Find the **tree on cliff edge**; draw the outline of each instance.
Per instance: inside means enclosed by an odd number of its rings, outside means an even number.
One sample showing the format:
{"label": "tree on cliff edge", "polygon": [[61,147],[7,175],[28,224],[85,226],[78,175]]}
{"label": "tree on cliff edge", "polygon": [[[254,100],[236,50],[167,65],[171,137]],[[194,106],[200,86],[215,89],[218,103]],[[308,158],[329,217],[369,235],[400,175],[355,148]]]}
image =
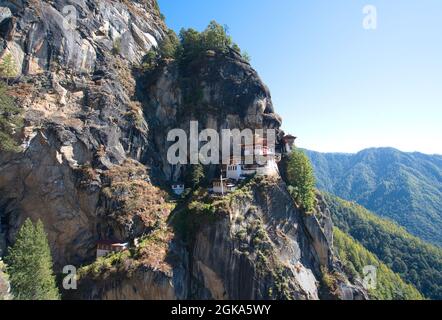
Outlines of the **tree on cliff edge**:
{"label": "tree on cliff edge", "polygon": [[13,78],[17,76],[17,68],[14,60],[11,54],[8,54],[3,57],[1,62],[0,63],[0,75],[2,78],[6,78],[6,81],[9,82],[9,79]]}
{"label": "tree on cliff edge", "polygon": [[185,181],[186,185],[187,185],[194,189],[198,188],[203,181],[205,176],[204,167],[203,165],[199,164],[195,165],[191,165],[189,168],[187,173],[185,177]]}
{"label": "tree on cliff edge", "polygon": [[[8,94],[8,84],[0,80],[0,151],[13,152],[18,152],[20,149],[13,137],[16,132],[22,127],[22,110],[16,106],[14,99]],[[8,80],[16,75],[15,67],[13,59],[11,55],[6,55],[0,63],[0,77]]]}
{"label": "tree on cliff edge", "polygon": [[60,298],[52,268],[53,264],[46,233],[45,234],[43,223],[39,220],[35,226],[28,218],[21,228],[17,236],[16,242],[12,248],[9,248],[9,252],[6,258],[7,268],[10,278],[12,292],[15,298],[19,300],[56,300]]}
{"label": "tree on cliff edge", "polygon": [[315,194],[314,190],[315,186],[315,181],[313,168],[309,159],[305,153],[298,149],[294,149],[290,155],[287,167],[287,177],[289,184],[289,190],[295,201],[307,212],[313,211],[315,204]]}
{"label": "tree on cliff edge", "polygon": [[18,152],[20,149],[13,137],[17,130],[21,128],[22,124],[22,110],[16,106],[13,98],[7,94],[7,88],[6,84],[0,81],[0,151],[14,152]]}

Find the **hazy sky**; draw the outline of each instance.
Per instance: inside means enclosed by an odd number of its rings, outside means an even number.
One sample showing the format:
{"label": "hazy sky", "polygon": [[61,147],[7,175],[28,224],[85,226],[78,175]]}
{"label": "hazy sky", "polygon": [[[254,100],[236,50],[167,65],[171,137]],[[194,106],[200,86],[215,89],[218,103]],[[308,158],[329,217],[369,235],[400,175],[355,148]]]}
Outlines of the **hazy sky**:
{"label": "hazy sky", "polygon": [[[368,147],[390,146],[406,151],[417,151],[442,154],[442,0],[385,0],[381,1],[339,0],[185,0],[159,0],[162,12],[166,15],[168,26],[178,31],[183,27],[192,27],[201,31],[213,19],[229,26],[230,33],[236,42],[251,55],[253,65],[270,89],[276,111],[283,117],[285,130],[299,137],[298,146],[320,151],[355,152]],[[363,28],[363,9],[365,5],[374,5],[377,9],[377,30],[367,30]]]}

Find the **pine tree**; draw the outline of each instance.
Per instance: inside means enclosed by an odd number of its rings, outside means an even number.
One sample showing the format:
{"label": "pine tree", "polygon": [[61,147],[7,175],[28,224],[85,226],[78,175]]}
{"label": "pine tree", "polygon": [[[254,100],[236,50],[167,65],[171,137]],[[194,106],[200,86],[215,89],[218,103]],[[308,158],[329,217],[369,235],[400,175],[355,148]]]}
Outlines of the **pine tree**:
{"label": "pine tree", "polygon": [[15,77],[17,74],[16,66],[13,58],[11,54],[6,54],[3,58],[1,63],[0,64],[0,76],[4,78],[9,79]]}
{"label": "pine tree", "polygon": [[9,248],[9,252],[6,259],[8,266],[8,271],[10,278],[12,292],[15,298],[21,300],[56,300],[60,298],[53,273],[52,268],[53,264],[46,233],[45,234],[43,223],[39,220],[35,226],[28,218],[21,228],[17,236],[16,242],[12,248]]}
{"label": "pine tree", "polygon": [[202,38],[204,43],[205,50],[212,50],[225,52],[232,44],[232,39],[227,33],[228,26],[222,26],[215,21],[211,21],[208,26],[202,34]]}
{"label": "pine tree", "polygon": [[203,165],[199,164],[195,165],[193,165],[190,167],[185,179],[186,184],[193,188],[198,188],[203,181],[205,176],[204,167]]}
{"label": "pine tree", "polygon": [[188,29],[183,28],[180,32],[179,36],[181,44],[182,57],[181,57],[184,61],[193,59],[199,55],[203,49],[202,42],[202,38],[200,33],[192,28]]}
{"label": "pine tree", "polygon": [[178,54],[178,49],[180,45],[180,40],[179,40],[177,35],[176,34],[173,30],[169,29],[166,36],[163,40],[160,46],[159,50],[162,57],[163,58],[176,58]]}
{"label": "pine tree", "polygon": [[287,167],[287,178],[290,186],[289,190],[295,200],[306,212],[310,212],[314,209],[315,203],[315,194],[314,190],[315,186],[315,181],[313,169],[310,160],[304,152],[298,149],[294,149],[290,155]]}
{"label": "pine tree", "polygon": [[22,118],[21,116],[22,110],[17,107],[12,97],[9,96],[7,92],[7,85],[0,81],[0,151],[14,152],[18,152],[20,149],[16,142],[14,141],[13,136],[18,129],[22,127]]}

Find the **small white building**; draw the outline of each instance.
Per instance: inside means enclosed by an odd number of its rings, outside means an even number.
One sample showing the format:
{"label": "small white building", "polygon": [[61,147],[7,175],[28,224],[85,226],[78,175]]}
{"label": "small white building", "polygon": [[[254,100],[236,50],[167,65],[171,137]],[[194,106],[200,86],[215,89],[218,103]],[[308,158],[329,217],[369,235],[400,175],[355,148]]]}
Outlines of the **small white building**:
{"label": "small white building", "polygon": [[215,179],[217,180],[213,180],[213,187],[212,189],[213,193],[220,194],[224,194],[232,192],[236,190],[236,185],[228,180],[229,179]]}
{"label": "small white building", "polygon": [[115,241],[107,240],[102,240],[97,242],[97,248],[96,257],[99,258],[107,255],[113,252],[119,252],[127,250],[129,248],[129,244],[127,243],[120,243]]}
{"label": "small white building", "polygon": [[176,183],[178,184],[173,184],[171,187],[173,192],[178,196],[182,195],[184,193],[185,189],[185,185],[180,183]]}
{"label": "small white building", "polygon": [[277,160],[275,156],[270,156],[267,160],[265,165],[253,164],[249,165],[245,164],[236,164],[238,163],[227,165],[225,170],[226,178],[237,181],[243,179],[247,176],[250,176],[255,174],[263,176],[274,176],[279,174],[279,168],[278,170]]}
{"label": "small white building", "polygon": [[242,169],[242,165],[240,164],[230,164],[232,165],[227,165],[226,170],[226,178],[228,179],[237,180],[235,181],[240,180],[243,174]]}
{"label": "small white building", "polygon": [[274,158],[270,158],[267,162],[265,166],[258,166],[256,170],[256,174],[260,176],[275,176],[279,175],[279,171],[276,159]]}
{"label": "small white building", "polygon": [[288,154],[291,153],[294,147],[297,137],[295,137],[292,135],[287,135],[283,137],[284,148],[286,153]]}

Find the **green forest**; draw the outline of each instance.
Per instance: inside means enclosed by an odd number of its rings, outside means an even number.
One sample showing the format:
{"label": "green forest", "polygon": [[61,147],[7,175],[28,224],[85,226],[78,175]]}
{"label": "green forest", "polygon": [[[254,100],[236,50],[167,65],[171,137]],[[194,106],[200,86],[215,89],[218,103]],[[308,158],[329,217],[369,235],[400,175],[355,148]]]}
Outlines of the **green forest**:
{"label": "green forest", "polygon": [[363,278],[363,270],[364,266],[375,266],[377,270],[376,277],[376,288],[369,291],[370,299],[379,300],[420,300],[424,298],[417,289],[411,285],[404,282],[402,278],[391,270],[388,266],[383,263],[373,254],[366,249],[354,239],[335,227],[334,232],[334,244],[336,253],[343,264],[344,270],[351,280]]}
{"label": "green forest", "polygon": [[[363,247],[375,255],[378,259],[401,277],[404,281],[413,285],[427,298],[432,299],[442,299],[442,250],[435,246],[428,244],[416,237],[410,234],[403,228],[399,226],[395,223],[377,216],[361,206],[338,198],[327,193],[324,198],[331,211],[334,225],[360,243]],[[340,244],[338,235],[337,243],[339,248]]]}
{"label": "green forest", "polygon": [[192,28],[186,29],[182,28],[178,36],[174,31],[169,29],[165,38],[158,49],[150,51],[146,56],[142,65],[143,69],[147,71],[155,69],[162,59],[176,59],[182,67],[197,59],[203,55],[207,55],[212,50],[213,54],[220,53],[226,53],[230,50],[236,51],[245,61],[250,62],[251,58],[247,52],[242,52],[240,48],[232,39],[228,32],[228,27],[221,25],[215,21],[211,21],[207,27],[202,33]]}

